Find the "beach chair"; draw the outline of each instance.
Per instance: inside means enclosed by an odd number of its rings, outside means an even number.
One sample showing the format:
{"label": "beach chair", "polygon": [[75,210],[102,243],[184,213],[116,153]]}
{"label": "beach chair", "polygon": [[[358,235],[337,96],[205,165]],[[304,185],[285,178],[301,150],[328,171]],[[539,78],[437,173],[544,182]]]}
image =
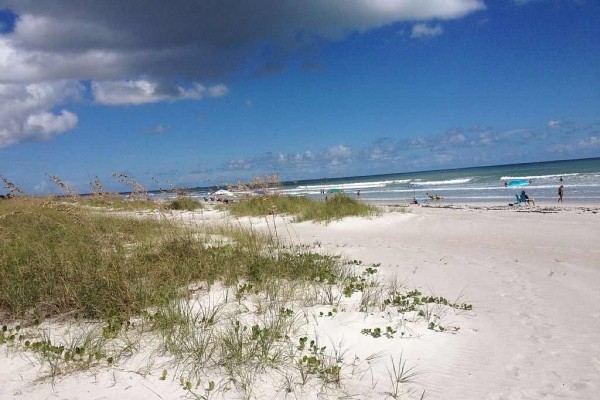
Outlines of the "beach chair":
{"label": "beach chair", "polygon": [[524,196],[520,196],[516,194],[515,193],[516,201],[515,205],[516,204],[518,205],[523,204],[527,205],[527,200]]}

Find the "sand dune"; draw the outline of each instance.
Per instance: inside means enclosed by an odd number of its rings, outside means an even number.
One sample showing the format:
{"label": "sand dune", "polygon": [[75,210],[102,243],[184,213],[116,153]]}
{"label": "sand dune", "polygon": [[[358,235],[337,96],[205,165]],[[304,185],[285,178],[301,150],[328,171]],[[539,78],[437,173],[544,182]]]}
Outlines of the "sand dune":
{"label": "sand dune", "polygon": [[[374,338],[361,334],[361,329],[397,319],[378,311],[362,312],[355,307],[356,297],[345,299],[340,310],[332,318],[317,318],[306,328],[330,343],[344,343],[350,357],[366,358],[370,353],[385,352],[379,361],[344,383],[344,388],[321,398],[339,398],[341,393],[367,399],[385,399],[390,357],[402,357],[421,372],[415,383],[416,397],[425,389],[428,399],[596,399],[600,389],[600,238],[600,214],[597,207],[515,209],[471,206],[467,207],[414,207],[405,212],[390,211],[371,219],[351,218],[325,225],[308,222],[291,224],[288,219],[278,218],[278,228],[292,241],[310,244],[324,252],[338,254],[370,264],[380,263],[379,272],[383,281],[397,277],[407,287],[473,304],[473,311],[453,311],[443,314],[443,325],[457,329],[438,333],[416,324],[406,337]],[[177,382],[159,380],[160,359],[151,361],[148,354],[132,358],[122,365],[60,377],[53,382],[37,380],[41,372],[31,358],[2,349],[0,356],[0,398],[50,399],[55,398],[79,399],[100,398],[186,398]],[[265,379],[257,383],[253,398],[286,398],[285,393],[277,392]],[[206,220],[217,221],[225,217],[222,213],[206,212],[202,214],[180,213],[176,218],[201,223]],[[296,398],[316,399],[316,391],[296,392]],[[225,391],[215,398],[239,398],[233,391]],[[265,220],[253,219],[253,227],[266,228]],[[314,314],[332,309],[324,306],[311,309]]]}

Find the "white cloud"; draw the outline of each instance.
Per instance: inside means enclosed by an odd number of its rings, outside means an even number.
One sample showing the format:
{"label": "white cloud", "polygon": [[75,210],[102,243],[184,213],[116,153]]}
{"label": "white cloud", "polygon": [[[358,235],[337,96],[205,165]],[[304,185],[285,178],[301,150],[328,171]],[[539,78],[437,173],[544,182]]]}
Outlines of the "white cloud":
{"label": "white cloud", "polygon": [[[179,95],[178,97],[182,99],[193,99],[198,100],[203,98],[207,94],[207,89],[202,85],[198,83],[194,83],[191,87],[187,88],[182,87],[178,85],[177,90]],[[174,96],[171,100],[175,100]]]}
{"label": "white cloud", "polygon": [[336,166],[351,163],[353,155],[352,149],[346,145],[340,144],[329,148],[320,155],[321,161],[331,166]]}
{"label": "white cloud", "polygon": [[220,85],[215,85],[209,88],[209,93],[211,97],[222,97],[228,94],[229,90],[227,86],[222,84],[218,84]]}
{"label": "white cloud", "polygon": [[71,129],[77,125],[78,121],[77,115],[64,109],[58,115],[48,112],[44,112],[37,114],[33,114],[28,116],[24,126],[26,132],[39,133],[47,136],[48,137],[55,133],[61,133]]}
{"label": "white cloud", "polygon": [[548,147],[548,151],[554,153],[568,153],[583,152],[584,155],[589,151],[600,150],[600,137],[593,136],[580,140],[576,143],[561,143],[553,145]]}
{"label": "white cloud", "polygon": [[78,122],[78,117],[73,112],[63,109],[57,114],[52,111],[55,105],[79,99],[84,87],[77,83],[64,81],[59,82],[47,82],[24,85],[20,84],[0,84],[0,144],[0,148],[5,147],[26,140],[46,140],[57,134],[62,133],[75,127]]}
{"label": "white cloud", "polygon": [[245,159],[232,159],[227,162],[226,169],[231,170],[250,170],[253,166],[251,160]]}
{"label": "white cloud", "polygon": [[207,90],[204,86],[198,83],[194,83],[189,87],[176,86],[175,90],[156,81],[152,81],[147,79],[140,79],[138,80],[112,81],[93,81],[91,87],[93,96],[95,101],[100,104],[111,105],[136,105],[166,101],[172,101],[188,99],[200,100],[207,95],[214,97],[222,97],[228,93],[228,88],[224,85],[217,85],[213,86]]}
{"label": "white cloud", "polygon": [[[345,1],[315,0],[305,3],[291,0],[256,0],[249,2],[234,0],[222,0],[209,5],[193,0],[180,0],[169,5],[169,18],[165,18],[164,0],[147,0],[143,2],[124,2],[120,0],[107,0],[92,2],[61,0],[42,2],[38,0],[2,0],[1,7],[17,14],[13,31],[0,34],[0,83],[4,88],[0,98],[3,102],[0,112],[0,146],[7,146],[23,140],[52,136],[77,123],[75,114],[65,110],[57,114],[53,111],[69,98],[70,92],[46,92],[38,98],[27,90],[63,90],[80,86],[79,81],[89,81],[94,102],[109,105],[130,105],[225,96],[230,90],[224,84],[202,85],[197,82],[219,82],[241,69],[242,65],[286,65],[285,61],[265,59],[264,53],[259,51],[265,43],[271,45],[282,58],[291,51],[310,44],[317,38],[332,40],[342,39],[354,32],[364,32],[400,21],[419,21],[456,19],[485,8],[484,0],[353,0]],[[441,27],[426,28],[422,35],[436,33]]]}
{"label": "white cloud", "polygon": [[411,33],[411,38],[432,37],[438,36],[443,33],[443,29],[441,25],[437,24],[434,26],[430,26],[425,23],[418,23],[413,26]]}
{"label": "white cloud", "polygon": [[600,137],[592,136],[578,142],[578,148],[584,150],[596,149],[600,149]]}
{"label": "white cloud", "polygon": [[316,176],[330,176],[338,174],[351,174],[412,169],[419,169],[423,170],[441,167],[481,164],[505,163],[514,159],[528,160],[535,149],[535,154],[569,153],[584,156],[594,156],[600,146],[600,122],[585,126],[577,126],[565,123],[571,130],[567,135],[548,135],[543,124],[538,130],[526,129],[513,129],[497,131],[491,127],[482,128],[475,126],[467,130],[455,128],[438,135],[419,137],[408,139],[381,138],[359,147],[352,147],[346,144],[340,144],[326,148],[294,153],[271,152],[247,158],[232,160],[225,165],[224,171],[260,175],[277,171],[287,175]]}
{"label": "white cloud", "polygon": [[0,36],[0,78],[2,82],[25,83],[43,81],[101,79],[127,75],[130,69],[127,65],[134,62],[138,58],[143,58],[135,51],[126,54],[116,51],[97,49],[91,49],[76,51],[70,53],[33,49],[26,49],[20,46],[18,41],[4,36]]}
{"label": "white cloud", "polygon": [[346,145],[340,144],[341,145],[336,145],[331,147],[327,149],[326,154],[332,157],[347,157],[351,155],[351,149],[350,147]]}
{"label": "white cloud", "polygon": [[547,124],[548,128],[553,129],[561,127],[563,125],[563,121],[561,120],[549,120]]}
{"label": "white cloud", "polygon": [[129,81],[107,81],[93,82],[91,86],[95,101],[101,104],[119,105],[122,104],[140,104],[157,102],[165,99],[166,97],[158,93],[157,84],[146,80],[139,80],[135,81],[131,80]]}
{"label": "white cloud", "polygon": [[448,143],[453,144],[459,144],[463,143],[467,140],[466,139],[465,135],[461,132],[451,132],[448,137]]}

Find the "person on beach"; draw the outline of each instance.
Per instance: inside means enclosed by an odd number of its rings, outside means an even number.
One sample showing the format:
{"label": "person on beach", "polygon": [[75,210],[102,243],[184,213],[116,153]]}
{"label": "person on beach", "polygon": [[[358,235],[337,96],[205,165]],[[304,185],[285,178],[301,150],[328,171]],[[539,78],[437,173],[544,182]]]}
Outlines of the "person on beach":
{"label": "person on beach", "polygon": [[558,189],[558,195],[559,197],[558,202],[562,203],[563,201],[564,187],[565,186],[561,185],[560,186]]}
{"label": "person on beach", "polygon": [[535,206],[535,202],[534,199],[529,197],[524,190],[521,193],[521,197],[525,199],[527,204],[531,204],[530,203],[534,206]]}

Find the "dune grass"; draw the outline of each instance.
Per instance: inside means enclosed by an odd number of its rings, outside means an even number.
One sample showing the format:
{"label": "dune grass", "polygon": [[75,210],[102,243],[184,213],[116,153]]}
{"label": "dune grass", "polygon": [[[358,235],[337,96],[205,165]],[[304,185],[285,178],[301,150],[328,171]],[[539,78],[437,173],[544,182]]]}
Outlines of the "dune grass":
{"label": "dune grass", "polygon": [[167,203],[162,203],[150,200],[133,198],[129,199],[124,199],[119,195],[102,194],[84,197],[78,197],[73,203],[95,207],[109,208],[114,210],[125,211],[158,210],[164,209],[192,211],[203,208],[203,204],[197,200],[189,197],[179,197]]}
{"label": "dune grass", "polygon": [[[32,352],[53,376],[96,366],[115,365],[141,347],[143,335],[150,334],[160,339],[156,350],[171,357],[174,362],[156,379],[179,378],[183,389],[196,398],[207,398],[213,392],[236,389],[241,398],[249,398],[255,389],[254,382],[282,375],[280,389],[291,396],[304,390],[335,391],[343,387],[346,380],[359,378],[370,366],[355,357],[346,357],[342,344],[327,343],[308,327],[311,320],[333,317],[347,307],[364,312],[393,310],[398,319],[385,331],[379,326],[372,325],[362,330],[374,338],[379,331],[397,339],[411,330],[405,326],[417,319],[426,319],[432,331],[442,332],[438,317],[446,307],[468,309],[438,297],[422,297],[420,292],[399,293],[398,284],[392,284],[387,292],[377,277],[377,265],[363,266],[361,262],[311,252],[309,247],[281,242],[276,235],[230,225],[185,227],[158,208],[151,218],[141,218],[138,213],[104,212],[100,209],[80,206],[78,200],[18,197],[0,202],[0,325],[6,324],[0,334],[0,343]],[[348,215],[372,215],[376,210],[345,196],[335,196],[324,203],[299,198],[254,199],[264,212],[290,212],[301,218],[328,221]],[[414,375],[402,360],[396,364],[392,358],[388,395],[393,397],[404,393]],[[80,315],[87,321],[72,321],[78,328],[68,332],[42,321],[48,317]],[[331,311],[318,313],[309,309],[316,304],[332,305]],[[21,329],[14,321],[34,322],[35,328]],[[358,293],[361,297],[360,304],[350,298]],[[111,203],[103,206],[120,210]]]}
{"label": "dune grass", "polygon": [[295,215],[295,221],[300,222],[310,220],[327,223],[332,221],[337,220],[350,216],[371,216],[379,213],[378,209],[371,205],[356,200],[344,194],[335,194],[326,201],[318,201],[303,197],[275,195],[270,195],[258,197],[252,197],[230,205],[225,207],[233,216],[260,216],[280,214],[291,215]]}
{"label": "dune grass", "polygon": [[102,195],[95,195],[83,197],[79,197],[73,202],[76,204],[87,205],[87,206],[107,208],[122,211],[156,210],[161,208],[161,204],[154,201],[142,199],[124,199],[118,194],[104,194]]}
{"label": "dune grass", "polygon": [[[271,238],[241,228],[223,227],[200,234],[166,221],[121,217],[104,213],[99,213],[62,203],[38,199],[18,198],[0,202],[0,312],[16,317],[34,316],[38,318],[74,311],[91,318],[105,318],[112,315],[138,313],[150,306],[164,303],[181,296],[182,289],[192,282],[220,280],[230,285],[242,279],[259,283],[275,277],[295,279],[325,279],[334,273],[335,260],[305,251],[284,251],[276,246]],[[211,246],[209,238],[215,235],[230,238],[223,246]]]}
{"label": "dune grass", "polygon": [[296,218],[297,222],[309,220],[328,222],[341,219],[350,216],[371,216],[376,215],[380,212],[376,207],[356,200],[344,194],[336,194],[327,201],[323,202],[313,201],[313,206],[305,208]]}
{"label": "dune grass", "polygon": [[192,211],[203,208],[203,204],[197,200],[189,197],[179,197],[169,203],[168,208],[172,210],[179,210]]}

